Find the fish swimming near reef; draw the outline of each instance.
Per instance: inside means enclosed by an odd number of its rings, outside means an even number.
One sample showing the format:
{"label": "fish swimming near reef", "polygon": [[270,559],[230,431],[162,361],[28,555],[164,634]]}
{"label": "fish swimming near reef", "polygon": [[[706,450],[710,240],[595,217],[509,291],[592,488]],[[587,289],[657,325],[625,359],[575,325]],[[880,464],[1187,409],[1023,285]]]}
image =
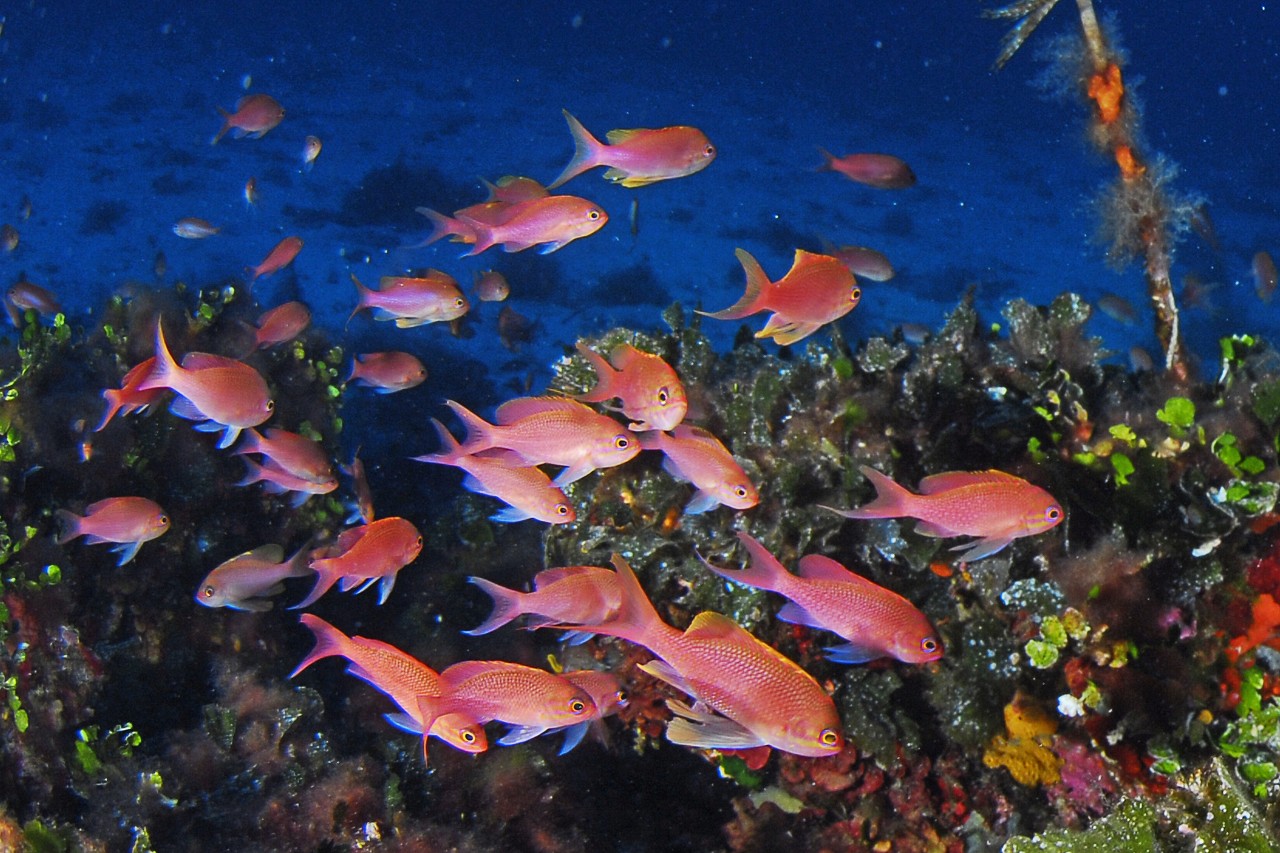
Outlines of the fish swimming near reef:
{"label": "fish swimming near reef", "polygon": [[840,663],[860,663],[890,656],[906,663],[924,663],[940,658],[943,653],[942,645],[927,618],[907,599],[852,572],[833,559],[817,554],[805,555],[798,563],[798,575],[792,575],[758,540],[740,531],[737,536],[749,554],[749,566],[739,570],[725,570],[703,559],[705,567],[727,580],[776,592],[789,600],[778,613],[778,619],[831,631],[848,642],[825,649],[828,659]]}
{"label": "fish swimming near reef", "polygon": [[138,389],[143,381],[150,376],[155,364],[155,357],[150,357],[131,368],[122,379],[120,389],[107,389],[102,392],[107,404],[102,420],[93,431],[98,432],[105,428],[117,413],[125,416],[148,408],[165,394],[166,389],[162,387],[143,391]]}
{"label": "fish swimming near reef", "polygon": [[579,341],[577,348],[595,370],[597,382],[588,392],[573,397],[581,402],[603,402],[616,398],[622,403],[618,410],[634,421],[627,426],[633,431],[670,430],[682,421],[688,409],[686,392],[675,371],[659,356],[642,351],[627,343],[620,343],[612,349],[607,360]]}
{"label": "fish swimming near reef", "polygon": [[742,510],[754,507],[759,501],[758,491],[746,473],[719,439],[705,429],[681,423],[669,433],[659,432],[641,433],[638,438],[643,449],[661,451],[664,455],[663,469],[677,479],[691,483],[698,490],[683,511],[688,514],[699,514],[720,505]]}
{"label": "fish swimming near reef", "polygon": [[772,282],[752,255],[740,248],[734,252],[746,275],[745,293],[732,307],[713,312],[700,311],[696,313],[719,319],[739,319],[764,311],[773,312],[763,329],[755,333],[756,338],[772,338],[780,345],[793,344],[809,336],[823,326],[845,315],[858,305],[861,297],[861,290],[849,268],[837,258],[796,250],[792,267],[782,279]]}
{"label": "fish swimming near reef", "polygon": [[246,271],[251,274],[248,284],[252,286],[258,278],[269,276],[291,264],[303,247],[303,242],[298,236],[288,236],[281,240],[258,265],[247,267]]}
{"label": "fish swimming near reef", "polygon": [[493,608],[488,618],[478,627],[462,632],[472,636],[487,634],[523,615],[541,617],[528,622],[529,629],[559,624],[587,624],[605,622],[613,618],[619,609],[621,596],[615,572],[592,566],[570,566],[544,570],[533,577],[534,591],[527,593],[509,589],[479,577],[468,577],[469,581],[488,594],[493,599]]}
{"label": "fish swimming near reef", "polygon": [[43,317],[51,317],[63,311],[59,301],[52,291],[28,281],[23,277],[5,292],[4,304],[12,325],[16,328],[22,328],[24,312],[31,310]]}
{"label": "fish swimming near reef", "polygon": [[380,581],[379,604],[385,603],[394,585],[398,572],[416,559],[422,549],[423,539],[416,527],[405,519],[392,516],[342,531],[334,547],[337,553],[312,559],[309,567],[317,573],[317,581],[308,596],[289,609],[300,609],[313,603],[340,580],[342,592],[354,589],[357,593]]}
{"label": "fish swimming near reef", "polygon": [[147,498],[127,496],[109,498],[90,504],[82,517],[65,509],[58,509],[55,514],[61,528],[55,540],[59,546],[83,535],[89,544],[113,543],[117,546],[111,550],[121,554],[117,565],[122,566],[133,559],[142,544],[160,536],[169,529],[171,519],[159,505]]}
{"label": "fish swimming near reef", "polygon": [[821,147],[819,151],[825,160],[820,169],[837,172],[858,183],[881,189],[899,189],[911,187],[916,183],[916,176],[907,164],[897,156],[874,153],[858,153],[837,157]]}
{"label": "fish swimming near reef", "polygon": [[397,351],[354,354],[350,371],[343,384],[355,382],[374,389],[378,394],[388,394],[416,387],[427,379],[427,370],[420,360],[411,354]]}
{"label": "fish swimming near reef", "polygon": [[385,276],[380,279],[378,291],[368,288],[352,273],[351,278],[357,289],[358,302],[347,323],[362,309],[372,309],[376,321],[394,320],[397,328],[409,328],[436,322],[448,322],[466,314],[470,307],[453,276],[433,269],[421,277]]}
{"label": "fish swimming near reef", "polygon": [[1016,539],[1041,533],[1063,522],[1064,511],[1052,495],[1021,478],[996,470],[976,472],[948,472],[929,476],[920,481],[920,494],[912,493],[878,471],[863,465],[860,470],[877,488],[877,498],[870,503],[852,510],[823,507],[848,518],[869,519],[908,517],[919,519],[915,532],[929,537],[978,536],[977,541],[957,546],[952,550],[963,550],[958,559],[967,562],[995,554]]}
{"label": "fish swimming near reef", "polygon": [[594,234],[608,222],[608,216],[603,209],[589,200],[574,196],[556,195],[511,204],[492,222],[470,215],[461,215],[457,218],[472,230],[474,246],[466,255],[475,255],[500,244],[505,252],[517,252],[538,246],[540,255],[552,253],[573,241]]}
{"label": "fish swimming near reef", "polygon": [[176,222],[172,227],[173,233],[179,237],[195,240],[208,238],[220,233],[220,228],[203,219],[195,217],[184,217]]}
{"label": "fish swimming near reef", "polygon": [[250,427],[243,432],[244,437],[234,452],[238,455],[253,454],[261,455],[265,462],[296,477],[316,483],[328,483],[334,479],[334,473],[329,459],[320,443],[303,435],[276,428],[268,428],[261,433]]}
{"label": "fish swimming near reef", "polygon": [[235,113],[229,113],[218,106],[218,112],[223,116],[224,122],[221,128],[213,138],[210,144],[217,144],[228,131],[232,131],[235,138],[241,138],[247,135],[258,139],[280,124],[284,116],[284,110],[274,98],[265,94],[259,93],[244,96],[236,103]]}
{"label": "fish swimming near reef", "polygon": [[564,109],[563,113],[573,137],[575,152],[570,162],[548,188],[554,189],[576,176],[599,166],[609,166],[604,178],[629,188],[643,186],[659,181],[687,176],[705,169],[716,158],[716,149],[702,131],[690,126],[674,126],[655,129],[622,129],[610,131],[606,136],[609,144],[601,143],[568,111]]}
{"label": "fish swimming near reef", "polygon": [[216,608],[223,607],[246,611],[262,612],[272,609],[269,597],[284,591],[283,581],[288,578],[306,577],[312,573],[308,566],[309,542],[285,561],[282,546],[272,544],[261,546],[228,559],[213,569],[196,588],[195,601],[205,607]]}
{"label": "fish swimming near reef", "polygon": [[293,340],[309,326],[311,321],[311,310],[301,301],[290,301],[268,310],[259,316],[254,330],[254,349],[267,348]]}
{"label": "fish swimming near reef", "polygon": [[439,716],[428,726],[424,724],[418,705],[418,696],[442,696],[445,688],[439,673],[410,655],[387,643],[359,636],[347,636],[334,626],[312,614],[302,614],[299,622],[312,631],[316,641],[314,648],[289,675],[295,677],[316,661],[333,656],[345,657],[349,662],[347,672],[365,681],[388,697],[400,708],[400,713],[384,713],[384,718],[396,728],[422,736],[424,756],[427,735],[437,737],[455,748],[468,753],[485,752],[489,744],[482,724],[463,713],[452,713]]}
{"label": "fish swimming near reef", "polygon": [[[591,718],[564,728],[565,739],[558,754],[564,755],[576,748],[588,731],[595,728],[602,743],[605,732],[602,720],[628,705],[627,692],[621,688],[617,676],[610,672],[595,670],[578,670],[561,673],[562,677],[589,694],[594,702],[596,709]],[[514,729],[498,741],[507,746],[508,738],[518,734]]]}

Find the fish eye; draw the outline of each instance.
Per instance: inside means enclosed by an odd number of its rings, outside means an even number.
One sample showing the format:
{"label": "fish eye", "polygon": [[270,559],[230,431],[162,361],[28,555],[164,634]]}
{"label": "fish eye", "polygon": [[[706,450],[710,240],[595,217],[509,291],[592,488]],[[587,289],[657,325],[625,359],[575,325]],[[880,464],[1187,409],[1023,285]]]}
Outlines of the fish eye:
{"label": "fish eye", "polygon": [[616,702],[620,705],[626,705],[629,700],[629,693],[625,690],[621,689],[616,692],[615,697]]}
{"label": "fish eye", "polygon": [[831,729],[825,729],[820,733],[819,740],[825,746],[834,746],[838,744],[840,740],[840,734]]}
{"label": "fish eye", "polygon": [[704,154],[709,157],[715,156],[716,150],[713,145],[708,145],[704,150]]}
{"label": "fish eye", "polygon": [[659,405],[666,405],[670,397],[669,393],[667,388],[664,387],[659,389],[656,396],[657,401]]}
{"label": "fish eye", "polygon": [[562,503],[555,506],[555,511],[557,515],[563,517],[568,515],[569,511],[569,507],[565,504]]}
{"label": "fish eye", "polygon": [[424,544],[424,541],[422,536],[418,536],[416,540],[416,544],[419,548],[420,547]]}
{"label": "fish eye", "polygon": [[460,297],[455,300],[455,306],[459,308],[463,307],[465,304],[465,300]]}
{"label": "fish eye", "polygon": [[571,701],[569,708],[572,714],[577,715],[581,714],[585,711],[586,707],[585,703],[582,700],[576,699]]}
{"label": "fish eye", "polygon": [[215,593],[215,589],[211,584],[203,589],[203,594],[205,598],[212,598]]}
{"label": "fish eye", "polygon": [[1049,507],[1044,514],[1045,521],[1052,524],[1058,522],[1062,517],[1062,509],[1055,505]]}
{"label": "fish eye", "polygon": [[159,524],[163,525],[167,525],[171,522],[165,514],[158,517]]}
{"label": "fish eye", "polygon": [[622,435],[615,436],[614,445],[615,449],[622,450],[629,448],[630,442],[626,436]]}
{"label": "fish eye", "polygon": [[851,289],[850,294],[850,301],[855,303],[860,301],[861,294],[861,289],[856,286]]}
{"label": "fish eye", "polygon": [[927,654],[932,654],[938,650],[938,642],[932,637],[927,637],[922,639],[920,645],[921,651]]}
{"label": "fish eye", "polygon": [[587,214],[589,219],[593,221],[598,220],[601,215],[599,210],[595,209],[591,209]]}
{"label": "fish eye", "polygon": [[268,400],[265,407],[268,412],[274,411],[275,404],[274,400]]}
{"label": "fish eye", "polygon": [[739,485],[734,488],[733,492],[736,497],[745,499],[748,494],[746,487]]}
{"label": "fish eye", "polygon": [[461,733],[461,738],[464,743],[469,744],[473,744],[476,740],[476,736],[474,732],[470,730],[463,730]]}

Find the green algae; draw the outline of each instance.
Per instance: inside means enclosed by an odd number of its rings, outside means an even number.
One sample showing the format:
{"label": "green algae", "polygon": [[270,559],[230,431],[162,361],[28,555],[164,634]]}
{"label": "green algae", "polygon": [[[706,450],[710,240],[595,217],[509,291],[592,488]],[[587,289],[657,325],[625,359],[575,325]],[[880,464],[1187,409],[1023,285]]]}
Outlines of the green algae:
{"label": "green algae", "polygon": [[1098,820],[1088,830],[1076,832],[1061,830],[1050,830],[1030,838],[1020,837],[1010,839],[1003,848],[1004,853],[1151,853],[1158,850],[1155,829],[1156,812],[1154,806],[1144,801],[1127,800],[1105,817]]}

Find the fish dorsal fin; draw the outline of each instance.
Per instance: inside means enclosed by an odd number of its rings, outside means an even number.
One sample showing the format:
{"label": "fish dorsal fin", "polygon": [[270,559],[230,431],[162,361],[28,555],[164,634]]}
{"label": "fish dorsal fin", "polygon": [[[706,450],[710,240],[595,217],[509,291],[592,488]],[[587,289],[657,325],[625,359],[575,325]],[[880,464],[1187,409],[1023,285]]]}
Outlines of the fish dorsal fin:
{"label": "fish dorsal fin", "polygon": [[440,678],[446,689],[453,689],[463,682],[491,671],[493,667],[493,661],[473,660],[456,663],[439,673]]}
{"label": "fish dorsal fin", "polygon": [[622,371],[648,354],[644,353],[628,343],[621,343],[614,347],[609,354],[609,362],[617,371]]}
{"label": "fish dorsal fin", "polygon": [[926,477],[919,482],[919,494],[931,495],[949,490],[982,483],[1022,483],[1026,481],[1013,475],[996,470],[987,470],[978,472],[967,472],[961,471],[940,473]]}
{"label": "fish dorsal fin", "polygon": [[545,570],[537,574],[534,579],[534,590],[540,590],[551,584],[573,577],[591,574],[597,574],[606,575],[611,573],[606,569],[592,566],[568,566]]}
{"label": "fish dorsal fin", "polygon": [[615,129],[606,133],[606,138],[609,143],[615,145],[624,143],[639,134],[645,133],[646,129]]}
{"label": "fish dorsal fin", "polygon": [[811,554],[803,557],[798,561],[796,568],[797,573],[800,577],[811,580],[818,580],[848,582],[866,581],[832,558],[817,554]]}
{"label": "fish dorsal fin", "polygon": [[723,446],[718,438],[708,431],[700,427],[683,423],[678,425],[671,431],[671,435],[676,438],[688,441],[694,441],[706,445]]}
{"label": "fish dorsal fin", "polygon": [[726,639],[742,635],[752,636],[732,619],[722,614],[712,611],[703,611],[695,617],[685,632],[686,637],[706,640],[711,639]]}
{"label": "fish dorsal fin", "polygon": [[284,554],[281,546],[274,544],[267,544],[242,553],[228,561],[228,564],[252,561],[258,561],[266,563],[279,563],[283,561]]}
{"label": "fish dorsal fin", "polygon": [[504,426],[526,417],[549,412],[569,412],[592,411],[588,406],[570,399],[546,397],[525,397],[511,400],[499,406],[495,413],[496,422]]}
{"label": "fish dorsal fin", "polygon": [[210,353],[196,352],[189,352],[182,359],[181,364],[184,369],[191,370],[201,370],[213,368],[224,368],[230,366],[240,366],[244,363],[234,359]]}

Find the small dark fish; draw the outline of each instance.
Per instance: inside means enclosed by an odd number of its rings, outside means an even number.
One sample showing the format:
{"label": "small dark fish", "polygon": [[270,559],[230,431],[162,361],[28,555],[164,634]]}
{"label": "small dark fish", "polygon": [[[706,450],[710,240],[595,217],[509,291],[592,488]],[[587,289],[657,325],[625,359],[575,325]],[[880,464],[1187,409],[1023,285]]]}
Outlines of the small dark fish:
{"label": "small dark fish", "polygon": [[0,245],[2,245],[5,252],[13,252],[18,246],[20,242],[20,235],[16,228],[6,222],[0,229]]}
{"label": "small dark fish", "polygon": [[638,235],[639,228],[638,207],[638,197],[633,197],[631,201],[630,212],[629,217],[630,233],[634,240]]}
{"label": "small dark fish", "polygon": [[504,347],[514,352],[519,350],[521,345],[532,342],[535,322],[517,312],[508,305],[503,307],[498,318],[498,331],[500,340]]}
{"label": "small dark fish", "polygon": [[1137,311],[1131,302],[1123,297],[1108,292],[1100,298],[1097,303],[1099,309],[1110,318],[1125,325],[1133,325],[1137,317]]}
{"label": "small dark fish", "polygon": [[155,258],[154,267],[154,272],[157,279],[162,280],[165,276],[167,272],[167,259],[163,251],[158,251]]}
{"label": "small dark fish", "polygon": [[1264,302],[1269,303],[1277,287],[1277,268],[1270,254],[1265,251],[1259,251],[1254,255],[1252,263],[1252,271],[1257,295]]}

